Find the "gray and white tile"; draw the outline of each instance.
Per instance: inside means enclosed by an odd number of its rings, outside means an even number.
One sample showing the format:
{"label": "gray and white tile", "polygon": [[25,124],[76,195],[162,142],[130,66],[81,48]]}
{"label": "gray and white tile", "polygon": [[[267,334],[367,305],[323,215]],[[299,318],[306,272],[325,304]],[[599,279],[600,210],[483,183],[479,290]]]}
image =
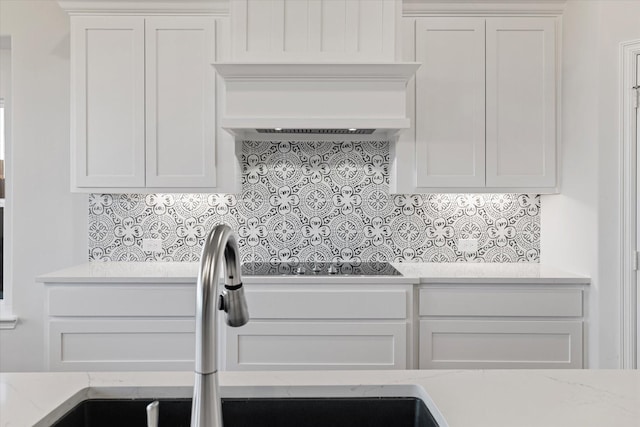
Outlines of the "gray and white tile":
{"label": "gray and white tile", "polygon": [[[372,141],[336,143],[324,140],[312,141],[269,143],[258,141],[244,141],[241,156],[243,173],[241,194],[92,194],[89,198],[89,260],[97,261],[197,261],[207,232],[219,223],[228,223],[238,232],[242,261],[268,262],[287,259],[312,260],[432,262],[540,262],[540,196],[527,194],[389,194],[389,142]],[[147,238],[162,239],[163,252],[154,254],[142,250],[142,240]],[[478,238],[478,251],[471,253],[458,251],[457,241],[462,238]]]}

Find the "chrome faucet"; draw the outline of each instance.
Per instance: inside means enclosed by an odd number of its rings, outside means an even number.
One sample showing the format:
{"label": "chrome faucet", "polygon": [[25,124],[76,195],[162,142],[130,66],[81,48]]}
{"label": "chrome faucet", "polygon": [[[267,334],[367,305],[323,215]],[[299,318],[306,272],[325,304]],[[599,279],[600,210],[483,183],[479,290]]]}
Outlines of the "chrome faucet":
{"label": "chrome faucet", "polygon": [[[217,226],[207,235],[202,251],[197,285],[196,306],[196,334],[195,379],[191,421],[191,427],[222,427],[221,404],[218,385],[217,346],[217,308],[226,312],[226,321],[229,326],[238,327],[248,323],[249,315],[241,280],[241,266],[236,236],[228,225],[222,224]],[[218,292],[218,282],[223,264],[225,288],[220,296]]]}

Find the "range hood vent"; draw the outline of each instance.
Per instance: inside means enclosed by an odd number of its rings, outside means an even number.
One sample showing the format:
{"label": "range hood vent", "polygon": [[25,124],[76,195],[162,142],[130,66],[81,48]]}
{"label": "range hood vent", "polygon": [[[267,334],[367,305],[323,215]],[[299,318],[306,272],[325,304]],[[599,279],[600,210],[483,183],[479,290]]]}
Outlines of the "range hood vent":
{"label": "range hood vent", "polygon": [[298,134],[349,135],[372,135],[395,136],[400,130],[411,127],[406,108],[406,86],[420,64],[416,63],[214,63],[214,67],[224,82],[224,102],[220,127],[239,137],[248,137],[252,135]]}
{"label": "range hood vent", "polygon": [[320,134],[343,135],[366,135],[374,133],[375,129],[256,129],[256,133],[269,134]]}

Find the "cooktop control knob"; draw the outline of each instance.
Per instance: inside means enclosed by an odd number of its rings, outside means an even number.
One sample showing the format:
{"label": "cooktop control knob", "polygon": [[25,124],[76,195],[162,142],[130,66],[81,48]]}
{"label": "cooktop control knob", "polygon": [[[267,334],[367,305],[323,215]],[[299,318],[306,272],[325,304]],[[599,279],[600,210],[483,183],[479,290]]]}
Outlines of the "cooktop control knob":
{"label": "cooktop control knob", "polygon": [[306,272],[306,270],[304,266],[299,266],[294,269],[294,274],[299,275],[304,275]]}
{"label": "cooktop control knob", "polygon": [[330,265],[328,268],[327,273],[333,275],[334,275],[338,273],[338,270],[336,266],[334,265]]}

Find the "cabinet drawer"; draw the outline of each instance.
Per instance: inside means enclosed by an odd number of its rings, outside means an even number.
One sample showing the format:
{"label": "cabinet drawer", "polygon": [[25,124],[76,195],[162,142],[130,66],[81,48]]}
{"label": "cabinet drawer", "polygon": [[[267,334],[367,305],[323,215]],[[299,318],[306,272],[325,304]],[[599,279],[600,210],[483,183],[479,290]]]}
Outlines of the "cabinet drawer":
{"label": "cabinet drawer", "polygon": [[48,304],[49,316],[81,316],[104,317],[129,316],[134,317],[156,316],[175,317],[190,317],[195,315],[195,286],[155,285],[145,286],[125,284],[121,285],[95,286],[62,286],[50,287],[48,295]]}
{"label": "cabinet drawer", "polygon": [[582,321],[509,321],[421,320],[420,325],[420,338],[419,357],[421,369],[459,369],[497,368],[514,369],[543,368],[581,368],[583,363],[582,352]]}
{"label": "cabinet drawer", "polygon": [[468,288],[422,288],[419,292],[419,316],[493,316],[516,317],[581,317],[583,313],[583,300],[582,289],[515,289],[478,288],[466,287]]}
{"label": "cabinet drawer", "polygon": [[408,290],[403,288],[393,289],[364,289],[329,286],[313,287],[302,286],[282,287],[273,288],[266,285],[247,286],[247,300],[252,319],[406,319],[408,311]]}
{"label": "cabinet drawer", "polygon": [[56,371],[87,371],[98,370],[107,371],[130,370],[193,370],[195,347],[195,323],[190,320],[117,320],[108,319],[98,320],[75,320],[51,321],[48,328],[49,369]]}
{"label": "cabinet drawer", "polygon": [[407,369],[407,324],[403,322],[328,322],[324,323],[282,322],[251,322],[241,328],[230,328],[226,330],[227,337],[226,366],[228,370],[272,370],[289,369],[293,370],[344,369]]}

